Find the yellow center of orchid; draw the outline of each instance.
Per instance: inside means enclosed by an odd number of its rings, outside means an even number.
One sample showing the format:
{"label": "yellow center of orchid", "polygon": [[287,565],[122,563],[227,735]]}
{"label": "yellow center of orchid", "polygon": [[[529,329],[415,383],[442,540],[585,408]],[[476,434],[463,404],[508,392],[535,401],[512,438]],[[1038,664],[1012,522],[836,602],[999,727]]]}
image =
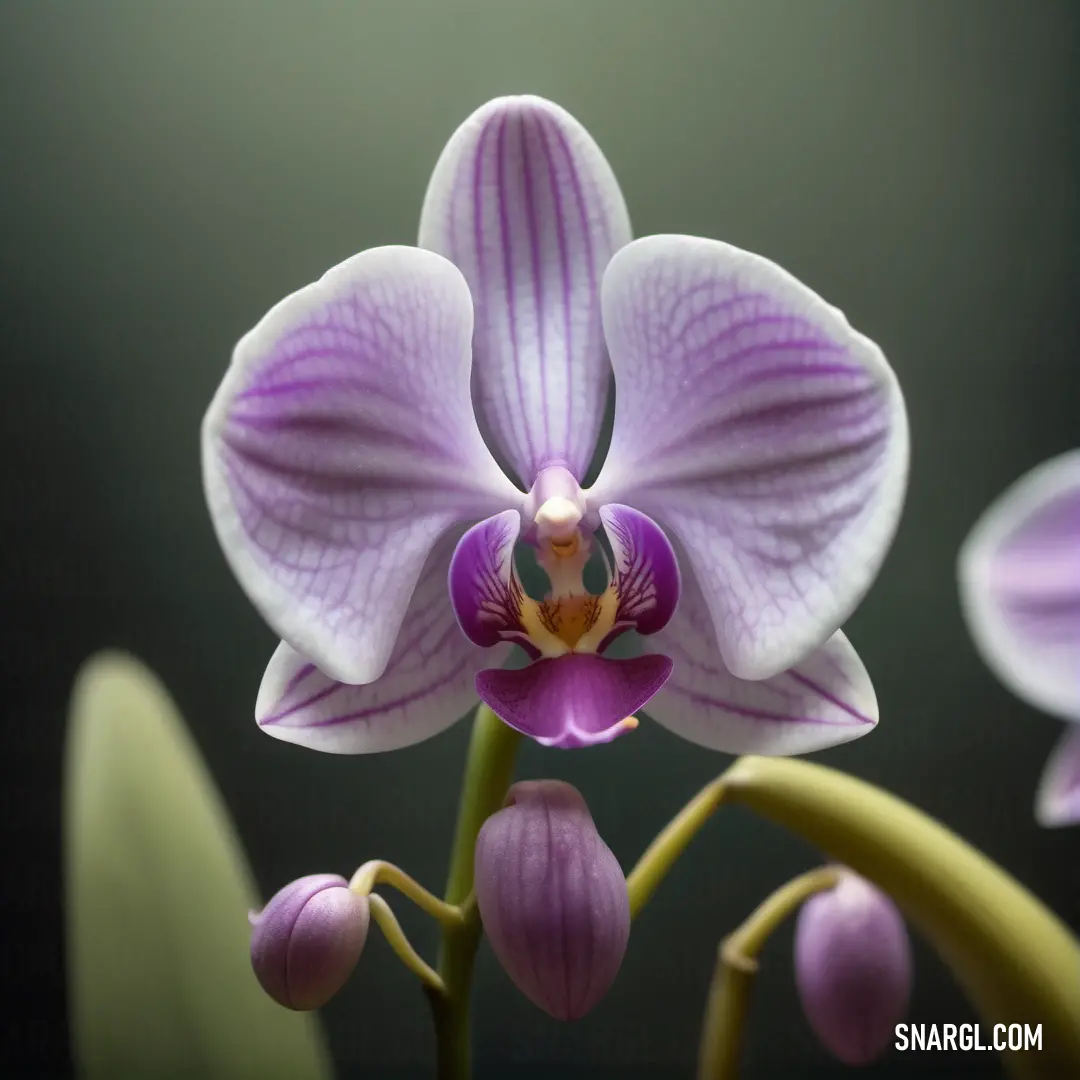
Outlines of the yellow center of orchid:
{"label": "yellow center of orchid", "polygon": [[618,607],[617,593],[611,584],[599,595],[588,592],[583,583],[583,572],[590,553],[590,540],[575,526],[571,532],[559,531],[542,539],[538,546],[537,561],[551,581],[551,591],[541,600],[534,600],[522,594],[519,611],[520,624],[531,642],[544,657],[556,657],[572,652],[595,652],[613,628]]}

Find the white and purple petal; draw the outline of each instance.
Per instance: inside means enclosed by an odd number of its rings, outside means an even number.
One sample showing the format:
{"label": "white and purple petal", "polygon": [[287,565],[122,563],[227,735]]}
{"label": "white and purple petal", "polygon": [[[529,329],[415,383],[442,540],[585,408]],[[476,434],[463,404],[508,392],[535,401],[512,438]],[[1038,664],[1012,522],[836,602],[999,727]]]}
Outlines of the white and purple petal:
{"label": "white and purple petal", "polygon": [[733,754],[794,755],[820,750],[858,738],[873,730],[878,720],[877,702],[869,676],[851,644],[841,632],[790,670],[765,680],[751,681],[736,678],[721,661],[709,611],[693,576],[684,573],[682,599],[672,621],[659,633],[642,641],[645,649],[669,655],[675,664],[670,678],[648,705],[646,714],[678,735],[706,748]]}
{"label": "white and purple petal", "polygon": [[527,488],[544,466],[562,463],[581,480],[595,450],[611,375],[601,328],[599,283],[611,255],[631,239],[626,206],[611,167],[586,129],[561,107],[536,96],[515,96],[491,100],[467,119],[450,139],[435,168],[424,201],[418,243],[449,258],[462,270],[472,291],[476,311],[475,376],[478,407],[489,437]]}
{"label": "white and purple petal", "polygon": [[1035,806],[1035,816],[1038,823],[1046,828],[1080,824],[1080,726],[1070,724],[1048,760],[1038,788]]}
{"label": "white and purple petal", "polygon": [[519,670],[493,669],[480,672],[475,681],[479,695],[505,723],[545,746],[572,748],[607,742],[637,726],[633,716],[658,691],[671,672],[671,660],[654,654],[626,660],[610,659],[587,653],[572,653],[553,659],[541,659]]}
{"label": "white and purple petal", "polygon": [[608,504],[600,508],[599,515],[614,555],[613,582],[618,598],[616,626],[631,627],[641,634],[650,635],[662,629],[672,617],[680,598],[680,571],[672,545],[658,525],[647,516],[630,507],[618,504]]}
{"label": "white and purple petal", "polygon": [[962,605],[974,641],[989,667],[1013,693],[1041,710],[1067,720],[1080,721],[1080,450],[1071,451],[1043,463],[1012,484],[979,519],[962,547],[957,564]]}
{"label": "white and purple petal", "polygon": [[443,258],[418,248],[390,247],[364,251],[279,303],[239,343],[203,424],[203,480],[214,526],[229,563],[256,607],[280,636],[332,677],[352,684],[372,681],[386,668],[414,586],[433,544],[451,525],[519,503],[522,497],[499,469],[482,441],[473,415],[470,394],[472,311],[468,288],[459,271]]}
{"label": "white and purple petal", "polygon": [[852,611],[873,580],[895,531],[905,490],[909,450],[906,412],[896,378],[877,345],[851,328],[842,314],[772,262],[723,243],[684,236],[654,236],[634,242],[612,258],[602,290],[604,324],[617,384],[616,412],[610,454],[588,500],[591,509],[613,500],[631,503],[652,515],[682,543],[707,600],[724,666],[742,678],[761,679],[782,673],[828,639]]}
{"label": "white and purple petal", "polygon": [[535,656],[537,651],[526,640],[521,628],[520,615],[523,594],[513,566],[514,548],[521,529],[521,514],[511,510],[487,518],[467,530],[455,548],[449,567],[448,578],[450,601],[462,632],[478,646],[489,647],[507,640],[516,640]]}
{"label": "white and purple petal", "polygon": [[463,637],[447,601],[446,578],[454,537],[445,537],[429,559],[412,598],[393,653],[384,673],[372,683],[356,686],[334,681],[285,643],[278,646],[265,673],[256,703],[256,718],[262,730],[277,738],[326,752],[342,754],[374,753],[398,749],[423,741],[450,726],[476,704],[475,676],[483,667],[504,660],[510,646],[503,646],[497,654],[478,647]]}

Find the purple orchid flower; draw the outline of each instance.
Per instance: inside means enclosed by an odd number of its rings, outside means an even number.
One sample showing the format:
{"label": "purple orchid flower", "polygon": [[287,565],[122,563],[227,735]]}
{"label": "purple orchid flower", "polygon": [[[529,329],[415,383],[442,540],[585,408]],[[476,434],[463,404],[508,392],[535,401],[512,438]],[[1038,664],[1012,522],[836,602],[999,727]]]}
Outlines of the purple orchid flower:
{"label": "purple orchid flower", "polygon": [[[233,571],[282,642],[264,675],[255,711],[262,728],[280,738],[340,754],[382,751],[421,741],[450,725],[480,696],[503,720],[548,746],[603,743],[633,726],[639,708],[687,739],[729,752],[798,753],[846,741],[869,731],[878,719],[871,681],[839,627],[870,585],[895,530],[905,487],[908,455],[906,414],[895,376],[877,346],[850,327],[842,314],[773,263],[723,243],[685,236],[654,236],[632,242],[625,202],[608,162],[584,128],[560,107],[533,96],[490,101],[458,128],[436,165],[422,208],[419,247],[365,250],[279,303],[241,340],[203,426],[204,480],[215,528]],[[596,447],[613,372],[617,390],[611,446],[595,485],[581,488]],[[550,585],[539,599],[524,588],[514,557],[523,544],[531,548]],[[627,629],[643,634],[644,654],[617,661],[604,652]],[[518,671],[501,668],[512,642],[522,646],[533,662]],[[606,565],[607,586],[585,588],[588,560]]]}
{"label": "purple orchid flower", "polygon": [[1035,815],[1042,826],[1080,824],[1080,450],[1074,450],[1043,463],[1016,481],[984,512],[962,547],[957,565],[962,605],[974,642],[988,666],[1014,694],[1042,711],[1072,723],[1048,760],[1037,792]]}

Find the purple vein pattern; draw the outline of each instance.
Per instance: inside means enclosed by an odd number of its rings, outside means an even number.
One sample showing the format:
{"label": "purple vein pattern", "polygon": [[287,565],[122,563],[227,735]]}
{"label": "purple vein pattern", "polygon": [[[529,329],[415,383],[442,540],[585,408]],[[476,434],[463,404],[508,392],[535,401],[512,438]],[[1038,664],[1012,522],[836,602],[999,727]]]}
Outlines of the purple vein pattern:
{"label": "purple vein pattern", "polygon": [[585,129],[560,107],[537,98],[498,99],[478,111],[452,138],[436,166],[422,210],[419,244],[448,258],[462,270],[470,286],[476,310],[475,349],[477,403],[489,436],[527,487],[545,464],[564,464],[581,480],[594,452],[610,380],[600,316],[600,280],[611,255],[631,239],[625,203],[609,164]]}
{"label": "purple vein pattern", "polygon": [[284,643],[278,647],[263,678],[255,713],[262,730],[278,738],[331,753],[372,753],[416,744],[450,726],[476,704],[475,676],[483,666],[504,662],[510,646],[497,646],[495,652],[475,646],[460,631],[446,597],[447,572],[459,529],[440,540],[426,563],[404,619],[395,648],[383,676],[369,685],[355,686],[335,682]]}
{"label": "purple vein pattern", "polygon": [[669,656],[675,664],[669,680],[644,709],[652,718],[679,735],[702,746],[734,754],[752,753],[778,755],[800,754],[850,741],[871,731],[878,720],[877,703],[869,676],[847,638],[838,631],[829,641],[790,670],[763,681],[749,681],[735,678],[721,661],[708,608],[694,579],[685,577],[677,617],[664,629],[643,641],[646,649]]}
{"label": "purple vein pattern", "polygon": [[235,572],[275,631],[303,654],[316,655],[327,674],[354,683],[371,681],[384,669],[414,585],[434,542],[450,525],[512,505],[521,498],[491,458],[477,429],[470,396],[471,303],[465,281],[451,264],[418,249],[384,248],[361,253],[275,307],[238,345],[228,373],[208,413],[204,431],[204,475],[214,520]]}
{"label": "purple vein pattern", "polygon": [[521,634],[520,614],[523,595],[513,569],[514,546],[520,531],[520,514],[515,511],[505,511],[471,527],[458,544],[450,564],[449,579],[450,600],[464,634],[479,646],[490,646],[502,641],[504,633]]}
{"label": "purple vein pattern", "polygon": [[877,347],[850,328],[842,314],[769,261],[715,241],[663,236],[642,239],[613,258],[603,282],[603,317],[618,387],[612,444],[606,464],[589,496],[591,506],[619,497],[650,514],[681,541],[711,610],[724,665],[744,678],[765,678],[785,670],[827,639],[852,610],[875,575],[898,520],[906,478],[907,432],[903,403],[894,376]]}
{"label": "purple vein pattern", "polygon": [[611,987],[621,965],[630,932],[629,898],[624,876],[616,858],[599,835],[580,792],[561,781],[528,781],[516,784],[508,794],[508,806],[485,821],[476,844],[476,896],[487,936],[500,962],[521,991],[538,1006],[562,1021],[576,1019],[590,1011]]}
{"label": "purple vein pattern", "polygon": [[649,518],[630,507],[617,504],[606,504],[599,513],[614,554],[614,580],[618,595],[617,624],[629,624],[641,634],[652,634],[668,623],[674,612],[680,596],[680,575],[674,550],[661,529]]}

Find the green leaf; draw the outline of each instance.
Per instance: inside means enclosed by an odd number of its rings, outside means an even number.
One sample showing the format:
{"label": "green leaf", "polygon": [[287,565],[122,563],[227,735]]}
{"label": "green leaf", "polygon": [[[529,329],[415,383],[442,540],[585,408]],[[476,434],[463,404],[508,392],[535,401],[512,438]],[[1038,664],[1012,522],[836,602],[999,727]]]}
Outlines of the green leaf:
{"label": "green leaf", "polygon": [[69,983],[74,1055],[81,1075],[91,1080],[219,1080],[257,1077],[261,1080],[326,1080],[332,1072],[316,1017],[289,1012],[266,997],[250,969],[248,910],[261,906],[247,860],[225,806],[174,704],[155,676],[135,658],[110,651],[88,659],[76,678],[70,712],[64,796],[64,814]]}

